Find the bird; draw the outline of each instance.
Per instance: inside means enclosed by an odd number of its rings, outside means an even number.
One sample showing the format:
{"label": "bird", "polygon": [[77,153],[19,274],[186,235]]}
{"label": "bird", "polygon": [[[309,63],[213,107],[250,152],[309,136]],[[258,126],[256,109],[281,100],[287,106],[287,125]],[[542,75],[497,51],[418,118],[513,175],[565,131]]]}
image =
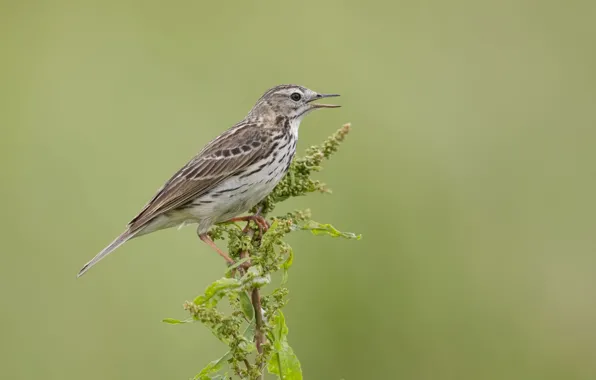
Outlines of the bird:
{"label": "bird", "polygon": [[216,246],[208,234],[209,229],[217,223],[254,220],[261,227],[265,220],[257,214],[243,217],[237,217],[248,211],[266,197],[287,173],[295,153],[300,123],[307,114],[317,109],[341,107],[339,105],[315,103],[320,99],[340,96],[337,94],[322,94],[296,84],[284,84],[269,89],[260,97],[245,118],[221,134],[210,142],[162,186],[153,197],[129,223],[121,234],[80,269],[77,278],[84,274],[97,263],[129,240],[160,230],[187,224],[198,224],[197,233],[200,239],[212,248],[229,263],[234,263],[233,259]]}

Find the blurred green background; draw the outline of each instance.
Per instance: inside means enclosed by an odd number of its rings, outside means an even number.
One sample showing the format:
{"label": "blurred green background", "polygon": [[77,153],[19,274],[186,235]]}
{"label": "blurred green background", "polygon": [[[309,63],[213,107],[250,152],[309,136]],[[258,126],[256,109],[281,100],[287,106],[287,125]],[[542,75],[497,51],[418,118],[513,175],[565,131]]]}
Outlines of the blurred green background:
{"label": "blurred green background", "polygon": [[182,301],[193,298],[223,273],[222,260],[196,238],[194,228],[164,231],[129,243],[79,281],[74,278],[79,268],[117,235],[164,181],[213,137],[242,118],[265,89],[281,83],[299,83],[318,91],[341,93],[342,109],[315,113],[302,122],[300,150],[321,141],[345,122],[353,122],[353,133],[319,176],[335,190],[333,196],[315,195],[286,202],[277,212],[310,207],[316,219],[365,236],[359,243],[295,233],[290,240],[297,254],[290,278],[291,300],[286,310],[292,344],[308,379],[596,379],[596,168],[596,26],[596,3],[587,1],[299,1],[202,2],[198,1],[30,1],[1,2],[0,118],[1,136],[2,201],[0,273],[0,379],[187,379],[225,349],[202,325],[169,326],[160,322],[163,317],[185,318]]}

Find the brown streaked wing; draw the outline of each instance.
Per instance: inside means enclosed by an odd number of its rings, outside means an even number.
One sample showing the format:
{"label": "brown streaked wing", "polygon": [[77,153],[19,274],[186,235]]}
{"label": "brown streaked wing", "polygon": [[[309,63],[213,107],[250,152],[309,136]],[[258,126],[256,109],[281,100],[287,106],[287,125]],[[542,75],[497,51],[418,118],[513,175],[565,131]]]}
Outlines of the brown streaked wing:
{"label": "brown streaked wing", "polygon": [[[265,128],[253,123],[239,123],[222,134],[211,142],[172,177],[145,206],[137,216],[128,224],[128,228],[133,231],[141,228],[156,217],[179,207],[208,192],[222,181],[258,161],[262,154],[266,153],[271,141],[269,131]],[[249,151],[246,146],[250,147]]]}

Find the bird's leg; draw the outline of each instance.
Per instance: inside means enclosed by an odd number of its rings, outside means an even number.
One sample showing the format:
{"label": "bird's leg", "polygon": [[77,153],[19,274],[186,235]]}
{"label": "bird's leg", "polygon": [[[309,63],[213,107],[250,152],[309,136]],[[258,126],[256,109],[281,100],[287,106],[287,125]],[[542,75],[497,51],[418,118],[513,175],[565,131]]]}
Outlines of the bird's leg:
{"label": "bird's leg", "polygon": [[264,226],[262,231],[260,231],[261,235],[263,234],[263,230],[266,232],[269,228],[270,226],[269,224],[264,217],[260,215],[261,212],[263,207],[264,206],[260,205],[253,216],[254,216],[255,220],[255,221],[258,225],[260,223]]}
{"label": "bird's leg", "polygon": [[226,253],[219,249],[207,233],[202,233],[204,234],[199,234],[200,239],[211,247],[230,264],[234,264],[236,262],[231,258],[226,254]]}
{"label": "bird's leg", "polygon": [[254,221],[257,225],[258,226],[261,233],[266,232],[269,228],[270,227],[268,223],[265,219],[265,218],[260,215],[257,213],[258,214],[245,216],[237,217],[228,220],[225,222],[231,222],[248,221],[246,222]]}

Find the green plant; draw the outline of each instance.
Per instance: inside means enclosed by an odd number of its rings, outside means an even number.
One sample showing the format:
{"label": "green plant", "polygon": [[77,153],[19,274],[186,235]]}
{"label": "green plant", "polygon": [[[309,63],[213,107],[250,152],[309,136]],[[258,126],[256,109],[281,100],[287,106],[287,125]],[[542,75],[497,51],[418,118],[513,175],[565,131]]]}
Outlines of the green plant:
{"label": "green plant", "polygon": [[[285,380],[302,379],[300,364],[287,340],[288,330],[282,308],[286,304],[288,271],[292,265],[294,256],[292,249],[283,239],[287,234],[302,230],[310,231],[315,235],[325,235],[359,240],[359,235],[339,231],[329,224],[322,224],[312,220],[309,209],[271,218],[271,226],[263,232],[256,223],[249,222],[244,229],[234,223],[217,225],[210,233],[214,240],[227,239],[229,255],[236,260],[235,264],[228,267],[224,277],[211,284],[202,295],[184,303],[184,308],[191,314],[188,320],[164,319],[166,323],[177,324],[198,321],[207,326],[218,339],[228,345],[229,351],[218,359],[211,362],[194,377],[199,380],[229,379],[232,374],[242,379],[263,379],[265,370]],[[270,195],[250,212],[265,216],[272,212],[277,204],[291,197],[301,196],[313,192],[330,192],[323,183],[311,178],[311,174],[322,169],[321,163],[335,152],[350,130],[350,125],[346,124],[318,146],[309,147],[304,156],[294,160],[287,174]],[[260,289],[271,283],[272,274],[282,271],[281,283],[266,295],[261,296]],[[217,306],[225,298],[231,307],[231,313],[224,314]]]}

